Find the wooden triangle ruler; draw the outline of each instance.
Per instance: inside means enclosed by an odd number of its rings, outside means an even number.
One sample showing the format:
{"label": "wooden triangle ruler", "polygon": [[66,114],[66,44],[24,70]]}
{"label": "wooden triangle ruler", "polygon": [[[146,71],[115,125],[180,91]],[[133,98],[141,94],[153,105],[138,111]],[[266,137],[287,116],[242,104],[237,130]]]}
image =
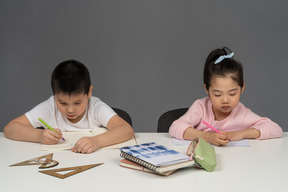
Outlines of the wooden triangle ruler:
{"label": "wooden triangle ruler", "polygon": [[[92,168],[104,164],[102,163],[98,163],[100,164],[95,164],[87,165],[72,167],[63,168],[50,170],[40,171],[39,172],[46,174],[63,179],[73,175],[87,170]],[[67,173],[63,174],[59,173],[61,172],[65,172]],[[66,171],[71,171],[69,172]]]}
{"label": "wooden triangle ruler", "polygon": [[[35,165],[42,165],[38,168],[48,168],[56,166],[60,163],[54,160],[52,160],[53,156],[53,153],[51,153],[46,155],[45,155],[28,160],[11,165],[9,166],[18,166]],[[41,160],[43,159],[45,158],[45,160]]]}

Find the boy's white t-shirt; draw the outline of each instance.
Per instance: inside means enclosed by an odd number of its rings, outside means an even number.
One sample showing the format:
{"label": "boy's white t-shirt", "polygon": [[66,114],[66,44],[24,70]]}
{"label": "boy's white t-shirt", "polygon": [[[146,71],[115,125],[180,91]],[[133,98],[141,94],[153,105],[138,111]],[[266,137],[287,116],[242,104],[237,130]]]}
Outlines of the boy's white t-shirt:
{"label": "boy's white t-shirt", "polygon": [[63,131],[90,131],[96,128],[101,127],[106,127],[109,120],[116,114],[113,109],[96,97],[90,96],[87,107],[84,115],[80,121],[76,123],[72,123],[64,116],[61,113],[58,109],[55,103],[54,96],[51,96],[49,99],[41,103],[25,114],[34,128],[41,127],[46,127],[40,122],[39,122],[38,118],[42,118],[45,122],[53,128],[57,128]]}

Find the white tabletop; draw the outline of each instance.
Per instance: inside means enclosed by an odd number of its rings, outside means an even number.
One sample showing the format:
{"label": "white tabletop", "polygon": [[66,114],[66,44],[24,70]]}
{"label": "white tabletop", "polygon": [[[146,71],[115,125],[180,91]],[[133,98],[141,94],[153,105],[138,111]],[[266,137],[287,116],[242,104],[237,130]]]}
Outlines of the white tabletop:
{"label": "white tabletop", "polygon": [[[18,191],[43,192],[63,191],[67,192],[86,191],[138,191],[142,192],[155,191],[210,191],[240,191],[259,191],[263,192],[268,191],[288,191],[288,133],[284,133],[283,138],[258,141],[259,140],[249,140],[250,147],[215,147],[217,159],[217,165],[214,172],[207,172],[201,169],[191,168],[181,170],[167,177],[138,171],[125,168],[119,166],[120,156],[119,150],[113,149],[100,150],[90,154],[80,154],[67,151],[54,152],[53,159],[59,161],[59,165],[52,169],[99,163],[105,163],[102,165],[69,177],[65,179],[61,179],[40,173],[37,165],[12,167],[8,166],[13,164],[51,153],[46,151],[40,151],[41,144],[25,142],[13,141],[5,138],[1,132],[0,137],[1,164],[0,165],[0,187],[1,191],[14,192]],[[138,144],[153,141],[171,148],[184,152],[187,147],[180,147],[172,145],[172,138],[166,133],[135,133]]]}

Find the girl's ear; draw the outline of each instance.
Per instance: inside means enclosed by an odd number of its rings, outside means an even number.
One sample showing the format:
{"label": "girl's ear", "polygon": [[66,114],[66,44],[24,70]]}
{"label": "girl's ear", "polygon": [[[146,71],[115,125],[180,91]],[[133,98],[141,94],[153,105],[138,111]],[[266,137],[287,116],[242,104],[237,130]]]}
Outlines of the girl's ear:
{"label": "girl's ear", "polygon": [[207,89],[206,84],[204,84],[204,87],[207,94],[209,95],[209,93]]}
{"label": "girl's ear", "polygon": [[241,90],[241,94],[242,94],[245,88],[245,83],[244,81],[243,86]]}

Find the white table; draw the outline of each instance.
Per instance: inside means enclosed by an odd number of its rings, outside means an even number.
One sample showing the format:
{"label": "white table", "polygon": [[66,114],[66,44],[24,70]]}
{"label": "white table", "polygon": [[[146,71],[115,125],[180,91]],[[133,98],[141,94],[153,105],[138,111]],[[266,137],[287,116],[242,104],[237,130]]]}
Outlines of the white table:
{"label": "white table", "polygon": [[[190,168],[179,171],[167,177],[152,174],[124,168],[119,166],[120,156],[119,150],[115,149],[100,150],[90,154],[79,154],[68,151],[53,152],[54,154],[53,159],[59,161],[59,165],[51,169],[84,165],[98,163],[105,163],[102,165],[64,179],[53,177],[39,172],[38,166],[9,167],[9,165],[51,153],[46,151],[40,151],[41,144],[25,142],[13,141],[5,138],[1,132],[0,137],[1,165],[0,163],[0,187],[1,191],[10,192],[22,191],[37,192],[59,192],[63,191],[67,192],[92,191],[138,191],[142,192],[159,191],[163,192],[170,191],[176,192],[185,191],[229,191],[234,192],[259,191],[263,192],[268,191],[283,191],[288,192],[288,133],[284,133],[284,138],[258,141],[259,140],[250,140],[250,147],[215,147],[217,159],[217,165],[214,172],[207,172],[203,170],[195,168]],[[166,133],[136,133],[137,143],[141,143],[154,141],[165,146],[181,151],[185,151],[187,147],[180,147],[172,146],[172,138]]]}

